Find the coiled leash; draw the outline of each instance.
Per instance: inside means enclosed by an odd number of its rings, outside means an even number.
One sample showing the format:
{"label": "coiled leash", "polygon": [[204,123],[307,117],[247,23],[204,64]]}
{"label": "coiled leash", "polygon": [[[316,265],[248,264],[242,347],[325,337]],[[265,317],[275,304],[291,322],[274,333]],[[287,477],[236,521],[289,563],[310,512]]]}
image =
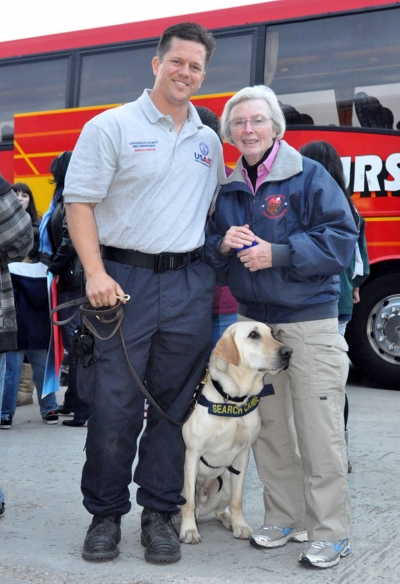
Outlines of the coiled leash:
{"label": "coiled leash", "polygon": [[[72,347],[72,351],[74,355],[83,359],[83,367],[87,368],[96,362],[93,355],[95,337],[102,341],[106,341],[112,338],[115,334],[119,334],[127,364],[134,379],[141,392],[162,418],[174,425],[181,426],[188,420],[199,400],[207,377],[207,368],[202,377],[202,381],[196,388],[187,412],[181,422],[171,419],[152,396],[140,379],[130,361],[122,333],[122,322],[124,317],[123,302],[130,299],[129,295],[117,296],[119,302],[113,307],[94,308],[86,296],[75,299],[56,306],[50,313],[50,320],[53,325],[62,326],[67,324],[80,314],[81,323],[75,332]],[[107,336],[101,336],[90,318],[95,318],[103,324],[114,325],[112,332]],[[74,314],[65,320],[59,321],[53,319],[54,315],[60,310],[77,306],[77,310]]]}

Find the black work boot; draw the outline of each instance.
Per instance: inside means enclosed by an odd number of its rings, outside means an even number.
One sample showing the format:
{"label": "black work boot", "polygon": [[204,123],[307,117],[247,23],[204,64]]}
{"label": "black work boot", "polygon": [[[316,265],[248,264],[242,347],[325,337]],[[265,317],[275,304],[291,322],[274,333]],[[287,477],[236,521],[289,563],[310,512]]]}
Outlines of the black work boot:
{"label": "black work boot", "polygon": [[141,544],[146,547],[145,556],[146,561],[153,563],[171,563],[179,561],[181,557],[179,536],[174,525],[174,515],[166,512],[162,512],[149,508],[144,508],[141,517]]}
{"label": "black work boot", "polygon": [[94,516],[84,541],[84,545],[82,555],[83,559],[91,561],[104,561],[113,559],[119,555],[119,551],[118,544],[121,539],[121,527],[120,529],[121,520],[121,516]]}

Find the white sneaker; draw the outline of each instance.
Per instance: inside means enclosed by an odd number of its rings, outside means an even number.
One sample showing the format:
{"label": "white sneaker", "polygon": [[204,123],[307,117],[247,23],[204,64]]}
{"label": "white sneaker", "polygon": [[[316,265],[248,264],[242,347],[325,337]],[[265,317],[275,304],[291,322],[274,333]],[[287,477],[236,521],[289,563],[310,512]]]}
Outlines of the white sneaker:
{"label": "white sneaker", "polygon": [[250,544],[258,548],[275,548],[284,546],[289,540],[300,542],[307,542],[308,540],[307,532],[304,530],[293,528],[283,528],[270,525],[266,525],[259,529],[258,531],[254,532],[250,540]]}
{"label": "white sneaker", "polygon": [[349,539],[345,539],[340,541],[311,541],[304,552],[300,553],[299,562],[307,566],[311,565],[322,568],[328,568],[336,565],[340,562],[340,557],[346,557],[351,551],[351,545]]}

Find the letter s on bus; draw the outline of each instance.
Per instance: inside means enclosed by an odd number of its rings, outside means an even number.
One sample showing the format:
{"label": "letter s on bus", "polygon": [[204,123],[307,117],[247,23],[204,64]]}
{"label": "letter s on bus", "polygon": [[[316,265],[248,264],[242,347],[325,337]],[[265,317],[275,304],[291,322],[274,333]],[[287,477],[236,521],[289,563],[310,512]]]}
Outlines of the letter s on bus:
{"label": "letter s on bus", "polygon": [[384,181],[384,186],[385,190],[393,192],[400,190],[400,153],[393,153],[387,158],[386,165],[386,169],[389,174],[393,177],[393,180],[388,180],[390,179]]}

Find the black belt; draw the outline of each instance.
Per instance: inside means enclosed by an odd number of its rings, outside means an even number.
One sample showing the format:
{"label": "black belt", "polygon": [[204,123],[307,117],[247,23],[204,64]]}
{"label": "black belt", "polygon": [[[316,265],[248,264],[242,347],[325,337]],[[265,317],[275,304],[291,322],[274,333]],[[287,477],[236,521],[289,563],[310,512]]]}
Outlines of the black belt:
{"label": "black belt", "polygon": [[101,254],[102,258],[115,262],[153,269],[156,272],[163,272],[169,269],[179,269],[185,267],[199,258],[199,254],[197,250],[184,253],[173,253],[151,254],[144,253],[134,250],[122,249],[101,245]]}

